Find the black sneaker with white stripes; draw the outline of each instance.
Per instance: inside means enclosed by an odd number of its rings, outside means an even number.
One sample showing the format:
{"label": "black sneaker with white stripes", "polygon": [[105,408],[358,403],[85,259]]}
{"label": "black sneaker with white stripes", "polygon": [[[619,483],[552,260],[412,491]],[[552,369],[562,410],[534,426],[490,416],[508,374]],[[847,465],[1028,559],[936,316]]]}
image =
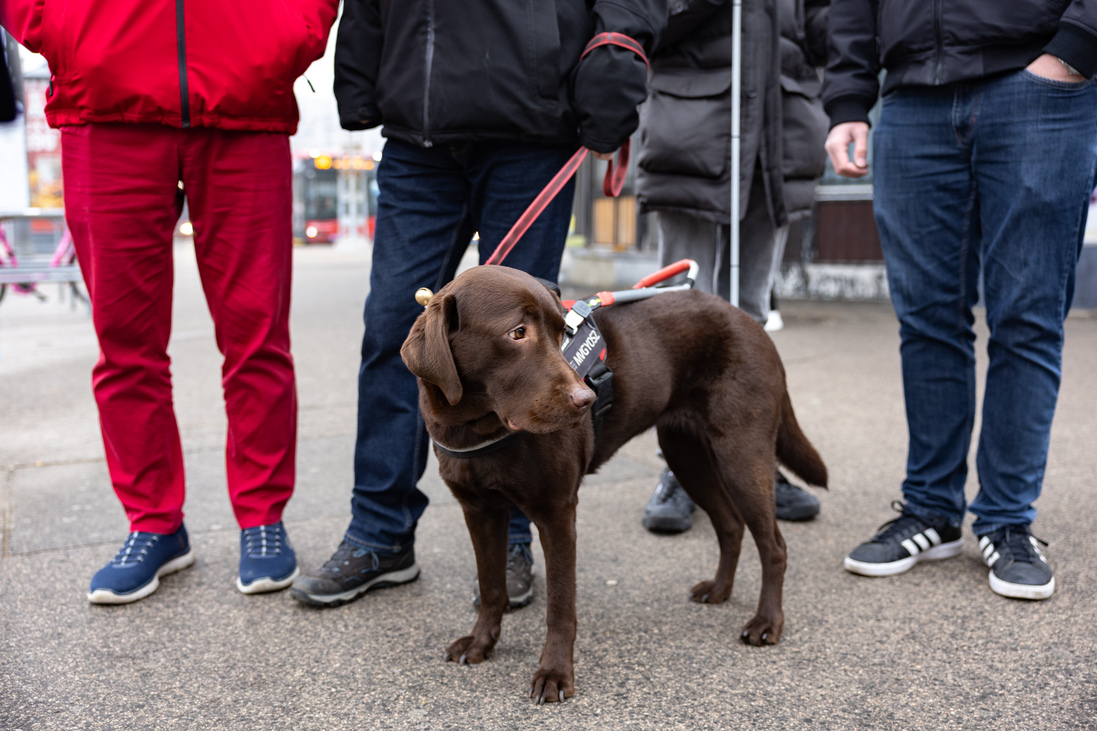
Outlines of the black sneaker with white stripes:
{"label": "black sneaker with white stripes", "polygon": [[910,512],[904,503],[895,500],[891,506],[900,513],[899,517],[881,526],[873,538],[857,547],[845,558],[844,567],[850,572],[866,576],[888,576],[905,572],[921,561],[951,558],[959,554],[963,544],[960,528],[951,526],[945,521],[930,523]]}
{"label": "black sneaker with white stripes", "polygon": [[1012,598],[1039,600],[1048,599],[1054,592],[1055,582],[1052,572],[1039,546],[1048,544],[1033,536],[1028,525],[1006,526],[993,532],[979,537],[979,546],[985,563],[990,568],[989,579],[992,590],[1000,595]]}

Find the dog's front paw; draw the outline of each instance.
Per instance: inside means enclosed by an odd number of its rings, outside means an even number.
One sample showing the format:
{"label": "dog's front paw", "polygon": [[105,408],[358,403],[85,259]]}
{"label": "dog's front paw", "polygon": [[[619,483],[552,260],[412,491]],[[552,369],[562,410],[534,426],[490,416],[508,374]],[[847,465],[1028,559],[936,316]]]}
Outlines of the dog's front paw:
{"label": "dog's front paw", "polygon": [[713,580],[700,582],[691,589],[691,601],[701,603],[717,604],[722,603],[728,599],[732,592],[732,585],[723,582]]}
{"label": "dog's front paw", "polygon": [[532,679],[530,695],[539,705],[548,702],[562,702],[574,694],[574,676],[570,668],[566,671],[548,669],[542,667],[537,670]]}
{"label": "dog's front paw", "polygon": [[783,617],[767,618],[761,615],[757,615],[745,625],[740,637],[741,641],[752,646],[761,646],[778,644],[783,626]]}
{"label": "dog's front paw", "polygon": [[494,648],[495,641],[485,642],[478,642],[475,636],[469,635],[458,639],[447,648],[444,660],[448,662],[453,661],[463,664],[479,664],[490,657]]}

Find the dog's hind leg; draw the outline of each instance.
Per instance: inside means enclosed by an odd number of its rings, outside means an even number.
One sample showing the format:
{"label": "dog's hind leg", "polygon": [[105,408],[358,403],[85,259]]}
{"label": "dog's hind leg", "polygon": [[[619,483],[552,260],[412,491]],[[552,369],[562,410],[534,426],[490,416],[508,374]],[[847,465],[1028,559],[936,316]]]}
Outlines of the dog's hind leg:
{"label": "dog's hind leg", "polygon": [[745,626],[741,634],[741,641],[756,646],[775,644],[779,641],[783,626],[782,594],[784,576],[787,564],[787,548],[777,524],[774,490],[774,464],[772,443],[757,439],[744,438],[741,431],[719,439],[714,445],[714,452],[722,457],[719,470],[729,495],[750,531],[757,547],[762,569],[762,585],[756,614]]}
{"label": "dog's hind leg", "polygon": [[695,602],[716,604],[724,602],[731,596],[744,532],[744,524],[735,505],[722,486],[708,446],[697,438],[682,431],[661,427],[657,429],[659,442],[669,467],[692,500],[708,514],[716,534],[720,551],[720,558],[714,579],[700,582],[691,588],[691,600]]}
{"label": "dog's hind leg", "polygon": [[507,529],[509,512],[506,506],[475,506],[462,502],[462,506],[475,553],[481,600],[478,617],[471,635],[459,638],[447,648],[445,657],[446,661],[457,661],[463,664],[474,664],[482,662],[490,656],[500,636],[502,616],[508,604],[506,585],[506,563]]}

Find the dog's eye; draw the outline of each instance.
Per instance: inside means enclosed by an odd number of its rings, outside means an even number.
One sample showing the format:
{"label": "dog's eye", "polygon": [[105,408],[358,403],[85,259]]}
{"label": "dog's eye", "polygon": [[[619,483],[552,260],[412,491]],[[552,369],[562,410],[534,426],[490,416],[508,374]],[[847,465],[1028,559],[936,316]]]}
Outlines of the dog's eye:
{"label": "dog's eye", "polygon": [[508,335],[514,340],[520,340],[526,338],[526,330],[524,326],[520,326],[511,331]]}

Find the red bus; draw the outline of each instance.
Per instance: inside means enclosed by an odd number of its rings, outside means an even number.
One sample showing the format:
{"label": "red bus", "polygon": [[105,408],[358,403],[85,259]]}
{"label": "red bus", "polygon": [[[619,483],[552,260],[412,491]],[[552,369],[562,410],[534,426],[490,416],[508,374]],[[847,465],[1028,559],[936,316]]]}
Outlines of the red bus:
{"label": "red bus", "polygon": [[[364,216],[365,229],[359,233],[372,239],[377,195],[374,159],[361,157],[352,158],[318,155],[295,160],[293,177],[294,197],[293,225],[295,242],[307,244],[332,244],[338,239],[340,207],[349,208],[348,202],[343,200],[346,188],[353,188],[359,194],[359,209]],[[340,187],[340,175],[345,178],[349,175],[358,176],[353,186]]]}
{"label": "red bus", "polygon": [[331,158],[322,157],[314,158],[310,157],[295,161],[293,177],[294,206],[293,225],[295,241],[308,244],[329,244],[335,241],[338,231],[338,171],[331,166]]}

